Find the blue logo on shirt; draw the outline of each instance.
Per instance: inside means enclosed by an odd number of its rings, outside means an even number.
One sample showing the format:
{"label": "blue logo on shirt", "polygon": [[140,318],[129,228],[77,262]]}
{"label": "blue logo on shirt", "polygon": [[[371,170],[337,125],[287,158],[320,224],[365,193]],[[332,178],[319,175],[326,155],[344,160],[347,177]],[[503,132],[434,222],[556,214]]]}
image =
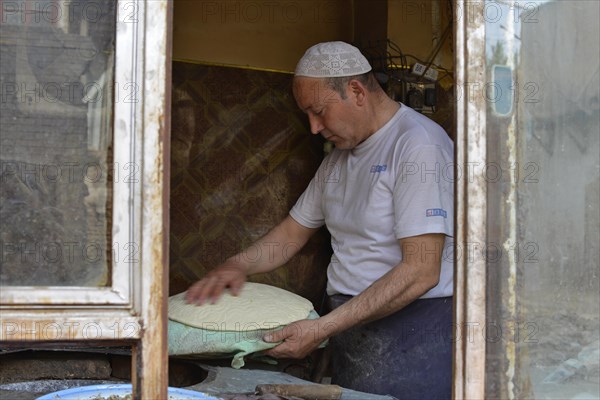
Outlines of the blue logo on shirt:
{"label": "blue logo on shirt", "polygon": [[430,217],[441,216],[445,218],[447,218],[447,214],[446,210],[438,208],[434,208],[436,209],[427,209],[426,212],[426,217]]}
{"label": "blue logo on shirt", "polygon": [[387,167],[387,165],[372,165],[370,169],[370,173],[378,173],[386,171]]}

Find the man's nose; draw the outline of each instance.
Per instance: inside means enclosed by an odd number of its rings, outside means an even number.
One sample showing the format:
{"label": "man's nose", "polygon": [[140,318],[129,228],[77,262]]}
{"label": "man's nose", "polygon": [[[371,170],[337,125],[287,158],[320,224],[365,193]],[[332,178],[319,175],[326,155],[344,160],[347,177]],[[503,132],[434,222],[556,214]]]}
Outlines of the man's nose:
{"label": "man's nose", "polygon": [[315,116],[309,115],[309,120],[311,131],[314,134],[319,134],[324,128],[324,127],[319,118]]}

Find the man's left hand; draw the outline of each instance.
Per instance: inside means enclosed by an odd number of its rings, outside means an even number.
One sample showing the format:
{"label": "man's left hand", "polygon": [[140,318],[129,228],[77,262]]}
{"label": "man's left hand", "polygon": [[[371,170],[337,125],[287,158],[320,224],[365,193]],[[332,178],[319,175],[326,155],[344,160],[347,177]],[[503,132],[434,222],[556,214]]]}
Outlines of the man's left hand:
{"label": "man's left hand", "polygon": [[283,342],[277,346],[264,352],[264,354],[277,358],[303,358],[307,356],[332,334],[334,330],[331,322],[327,323],[323,322],[321,317],[317,319],[297,321],[288,325],[282,329],[268,334],[262,339],[267,342]]}

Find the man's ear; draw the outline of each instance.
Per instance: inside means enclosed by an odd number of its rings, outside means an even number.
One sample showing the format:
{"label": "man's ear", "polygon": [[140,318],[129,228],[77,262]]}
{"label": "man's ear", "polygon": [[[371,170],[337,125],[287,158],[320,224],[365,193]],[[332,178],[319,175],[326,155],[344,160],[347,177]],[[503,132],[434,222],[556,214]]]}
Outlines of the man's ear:
{"label": "man's ear", "polygon": [[366,89],[364,85],[359,81],[353,78],[348,84],[349,90],[349,94],[356,102],[357,106],[362,106],[366,100]]}

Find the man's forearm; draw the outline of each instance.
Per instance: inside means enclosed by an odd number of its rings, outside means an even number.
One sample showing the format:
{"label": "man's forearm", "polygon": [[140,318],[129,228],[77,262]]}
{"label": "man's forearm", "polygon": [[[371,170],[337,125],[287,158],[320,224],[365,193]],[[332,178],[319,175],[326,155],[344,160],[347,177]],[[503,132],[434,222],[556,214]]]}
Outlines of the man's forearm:
{"label": "man's forearm", "polygon": [[250,246],[229,259],[230,261],[241,264],[246,268],[248,275],[267,272],[271,271],[284,264],[302,248],[317,229],[306,228],[299,224],[288,215],[284,220],[265,235],[259,239]]}
{"label": "man's forearm", "polygon": [[325,316],[329,325],[333,326],[336,334],[349,328],[367,323],[387,316],[401,309],[420,297],[435,285],[432,280],[428,281],[418,277],[414,277],[414,273],[406,274],[412,266],[400,264],[385,275],[360,294]]}
{"label": "man's forearm", "polygon": [[416,239],[418,245],[414,248],[421,249],[431,248],[434,244],[440,249],[439,256],[427,259],[430,254],[413,254],[406,256],[404,260],[375,282],[364,291],[324,317],[327,324],[333,328],[330,334],[336,334],[349,328],[382,318],[396,312],[420,297],[432,288],[436,286],[439,281],[442,249],[444,240],[444,235],[425,235]]}

